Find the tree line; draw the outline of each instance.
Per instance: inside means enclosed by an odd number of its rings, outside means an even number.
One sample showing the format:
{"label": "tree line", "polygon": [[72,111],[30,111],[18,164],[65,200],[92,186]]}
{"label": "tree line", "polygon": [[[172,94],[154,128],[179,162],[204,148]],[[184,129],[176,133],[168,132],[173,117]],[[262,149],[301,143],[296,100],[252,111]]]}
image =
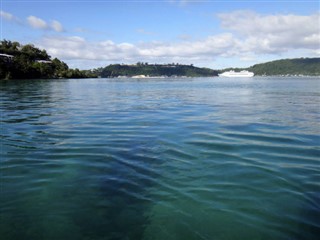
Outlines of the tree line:
{"label": "tree line", "polygon": [[0,79],[21,79],[44,78],[78,78],[97,77],[91,70],[85,70],[73,69],[69,68],[67,64],[57,58],[52,59],[45,50],[41,50],[37,48],[31,44],[23,45],[18,42],[14,42],[5,40],[0,41]]}
{"label": "tree line", "polygon": [[214,70],[207,68],[203,68],[195,67],[192,65],[185,65],[176,63],[166,64],[151,64],[138,62],[137,64],[131,65],[116,64],[112,64],[104,68],[100,69],[100,73],[101,77],[115,77],[124,76],[129,77],[137,75],[156,76],[177,76],[198,77],[202,77],[217,76],[218,72]]}
{"label": "tree line", "polygon": [[232,70],[236,71],[247,70],[254,73],[256,77],[257,76],[297,76],[301,75],[306,76],[320,76],[320,58],[296,58],[292,59],[285,59],[277,60],[259,64],[256,64],[250,67],[246,68],[229,68],[218,71],[221,72]]}
{"label": "tree line", "polygon": [[292,76],[296,75],[315,76],[320,76],[320,58],[297,58],[293,59],[287,59],[277,60],[265,63],[259,64],[254,65],[246,69],[253,72],[257,75],[263,76],[264,75],[268,76],[281,75],[288,75]]}

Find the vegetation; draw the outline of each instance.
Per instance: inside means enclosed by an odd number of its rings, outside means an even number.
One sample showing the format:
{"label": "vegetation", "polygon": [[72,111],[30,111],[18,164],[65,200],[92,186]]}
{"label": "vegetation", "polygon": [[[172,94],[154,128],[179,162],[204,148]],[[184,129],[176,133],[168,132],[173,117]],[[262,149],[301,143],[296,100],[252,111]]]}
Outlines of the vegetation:
{"label": "vegetation", "polygon": [[256,64],[246,69],[255,73],[255,75],[268,75],[266,76],[275,75],[297,75],[320,76],[320,58],[298,58],[294,59],[288,59],[278,60],[260,64]]}
{"label": "vegetation", "polygon": [[47,53],[46,50],[41,50],[35,47],[31,44],[23,45],[19,44],[21,43],[4,40],[0,42],[0,79],[19,79],[42,78],[80,78],[95,77],[96,75],[91,71],[75,69],[70,69],[67,64],[60,60],[56,58],[52,59]]}
{"label": "vegetation", "polygon": [[236,71],[247,70],[253,72],[257,76],[293,76],[297,75],[312,76],[320,76],[320,58],[297,58],[293,59],[285,59],[268,62],[254,65],[248,68],[230,68],[219,71],[222,72],[232,70]]}
{"label": "vegetation", "polygon": [[128,77],[137,75],[156,76],[186,76],[190,77],[211,76],[217,76],[218,72],[214,70],[207,68],[199,68],[192,65],[169,64],[154,64],[142,63],[138,62],[137,64],[131,65],[127,65],[113,64],[101,69],[101,77],[109,77],[128,76]]}

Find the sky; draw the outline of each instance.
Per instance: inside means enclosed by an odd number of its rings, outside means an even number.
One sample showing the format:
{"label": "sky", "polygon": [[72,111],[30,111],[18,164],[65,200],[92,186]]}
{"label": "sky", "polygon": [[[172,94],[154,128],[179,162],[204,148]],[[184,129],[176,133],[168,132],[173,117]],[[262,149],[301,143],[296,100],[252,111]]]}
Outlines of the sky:
{"label": "sky", "polygon": [[248,67],[255,64],[283,58],[320,57],[320,0],[283,1],[279,0],[226,0],[222,1],[212,0],[72,0],[0,0],[1,38],[26,44],[30,43],[41,49],[45,49],[52,58],[56,57],[65,62],[72,68],[87,69],[97,68],[116,63],[133,64],[138,62],[194,64],[195,66],[219,69],[230,67]]}

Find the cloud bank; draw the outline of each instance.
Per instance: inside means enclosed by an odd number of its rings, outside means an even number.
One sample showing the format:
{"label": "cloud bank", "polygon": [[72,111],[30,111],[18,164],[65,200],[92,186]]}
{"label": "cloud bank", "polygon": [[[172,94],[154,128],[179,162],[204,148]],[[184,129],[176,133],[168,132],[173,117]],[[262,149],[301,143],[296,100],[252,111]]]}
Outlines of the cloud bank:
{"label": "cloud bank", "polygon": [[310,16],[288,15],[261,15],[251,11],[234,11],[236,12],[220,14],[218,16],[221,21],[221,24],[226,30],[233,31],[243,39],[242,50],[245,51],[252,51],[256,53],[270,53],[285,52],[294,49],[319,49],[320,45],[320,14],[318,13]]}
{"label": "cloud bank", "polygon": [[0,17],[5,20],[11,22],[21,23],[20,22],[20,20],[12,14],[1,10],[0,13]]}
{"label": "cloud bank", "polygon": [[27,22],[32,28],[39,29],[48,30],[52,30],[56,32],[63,32],[64,30],[61,23],[56,20],[53,20],[50,25],[49,23],[48,23],[42,19],[34,16],[30,16],[27,18]]}
{"label": "cloud bank", "polygon": [[38,29],[48,29],[48,24],[43,20],[34,16],[29,16],[27,19],[28,24],[32,27]]}
{"label": "cloud bank", "polygon": [[[263,55],[271,55],[276,56],[297,51],[305,54],[305,56],[312,55],[320,55],[320,12],[310,15],[296,15],[292,14],[282,15],[264,15],[251,11],[245,11],[241,10],[227,13],[221,13],[216,16],[220,22],[223,33],[210,35],[202,39],[194,40],[191,38],[181,38],[177,37],[178,41],[174,42],[155,41],[135,43],[136,44],[125,42],[117,43],[109,39],[102,41],[89,41],[84,38],[77,36],[65,36],[64,34],[52,36],[46,35],[38,41],[37,46],[46,49],[50,55],[68,61],[91,61],[90,67],[95,66],[97,62],[105,64],[117,62],[130,63],[141,61],[152,62],[173,62],[188,63],[211,62],[219,57],[232,58],[237,58],[243,61],[250,61]],[[49,23],[35,16],[30,16],[26,19],[27,25],[35,29],[44,30],[51,30],[57,32],[63,32],[64,28],[60,22],[54,20]],[[11,14],[1,11],[0,13],[2,18],[8,21],[15,21],[16,18]],[[137,29],[138,32],[144,34],[151,34],[143,29]]]}
{"label": "cloud bank", "polygon": [[32,15],[27,17],[25,21],[23,21],[18,18],[12,14],[1,10],[0,13],[0,17],[5,20],[10,22],[14,22],[32,27],[32,28],[40,30],[51,30],[57,32],[62,32],[65,30],[64,29],[61,23],[56,20],[52,20],[51,23],[49,23],[42,19]]}
{"label": "cloud bank", "polygon": [[15,17],[11,14],[7,12],[5,12],[1,10],[0,13],[1,18],[2,18],[8,21],[12,21],[14,18]]}
{"label": "cloud bank", "polygon": [[110,40],[98,42],[90,42],[83,38],[77,37],[45,37],[39,42],[43,48],[47,49],[50,54],[68,60],[94,60],[114,62],[127,62],[146,61],[171,62],[172,60],[186,62],[211,60],[218,57],[238,57],[244,60],[251,60],[253,55],[270,54],[274,54],[279,55],[290,51],[299,50],[303,50],[316,53],[320,47],[320,30],[319,24],[314,24],[320,21],[320,13],[309,16],[291,15],[263,15],[250,11],[235,11],[235,12],[219,14],[218,16],[225,33],[213,35],[197,41],[187,40],[172,43],[168,42],[144,42],[136,44],[126,43],[116,43]]}

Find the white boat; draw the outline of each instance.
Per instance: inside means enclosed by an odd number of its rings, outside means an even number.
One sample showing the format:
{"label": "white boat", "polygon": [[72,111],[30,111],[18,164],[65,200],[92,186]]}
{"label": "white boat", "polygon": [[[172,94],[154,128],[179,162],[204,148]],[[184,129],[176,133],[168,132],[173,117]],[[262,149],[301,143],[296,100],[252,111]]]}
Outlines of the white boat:
{"label": "white boat", "polygon": [[148,76],[142,75],[136,75],[134,76],[130,77],[132,78],[146,78]]}
{"label": "white boat", "polygon": [[254,73],[252,72],[248,72],[250,71],[245,70],[238,72],[236,72],[232,70],[230,71],[224,72],[218,75],[221,77],[253,77],[254,75]]}

